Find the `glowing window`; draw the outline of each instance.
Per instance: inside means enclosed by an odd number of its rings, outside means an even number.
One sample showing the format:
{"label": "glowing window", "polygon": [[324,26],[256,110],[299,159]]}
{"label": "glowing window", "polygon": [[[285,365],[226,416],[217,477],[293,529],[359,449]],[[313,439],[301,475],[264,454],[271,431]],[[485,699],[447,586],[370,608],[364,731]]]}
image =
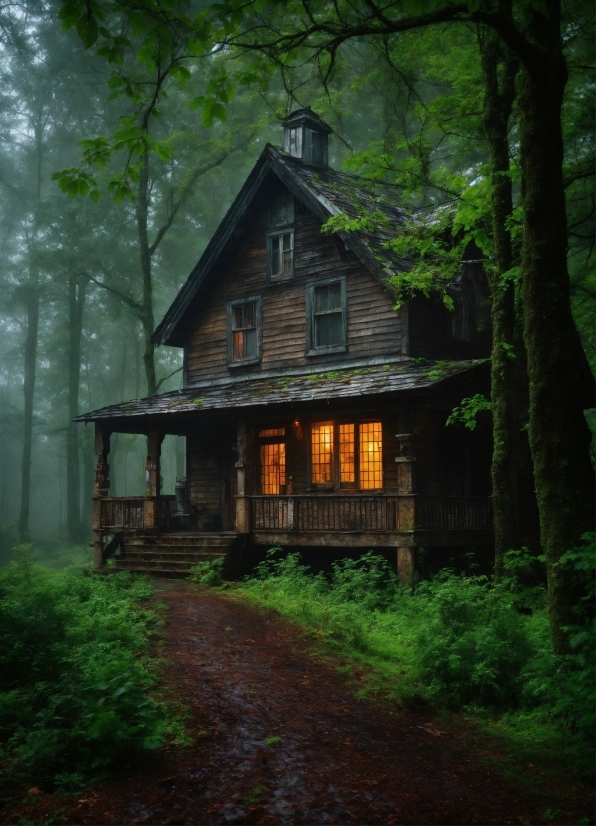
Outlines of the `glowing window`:
{"label": "glowing window", "polygon": [[271,429],[267,429],[259,431],[259,437],[261,438],[268,437],[285,436],[285,428],[273,428]]}
{"label": "glowing window", "polygon": [[383,486],[382,422],[366,422],[361,424],[349,423],[334,424],[332,423],[311,424],[311,484],[334,489],[342,489],[357,488],[361,490],[381,490]]}
{"label": "glowing window", "polygon": [[363,490],[381,489],[383,485],[382,462],[382,427],[380,422],[368,422],[359,425],[359,487]]}
{"label": "glowing window", "polygon": [[332,486],[333,482],[333,433],[334,429],[332,424],[315,424],[311,426],[311,483],[317,485],[327,485]]}
{"label": "glowing window", "polygon": [[339,462],[340,486],[354,486],[356,478],[355,455],[355,424],[341,424],[339,427]]}
{"label": "glowing window", "polygon": [[285,449],[285,442],[273,442],[260,445],[261,473],[261,489],[263,494],[279,495],[280,493],[285,492],[286,478]]}

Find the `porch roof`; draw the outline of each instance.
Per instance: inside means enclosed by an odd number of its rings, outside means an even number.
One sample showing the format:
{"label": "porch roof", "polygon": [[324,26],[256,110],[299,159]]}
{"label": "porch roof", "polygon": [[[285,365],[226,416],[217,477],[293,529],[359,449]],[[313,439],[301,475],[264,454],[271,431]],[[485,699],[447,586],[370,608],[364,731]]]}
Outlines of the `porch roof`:
{"label": "porch roof", "polygon": [[172,392],[109,406],[77,416],[72,421],[87,422],[114,419],[129,419],[150,416],[174,416],[202,411],[251,407],[367,396],[428,388],[485,364],[487,360],[443,361],[436,362],[412,360],[357,368],[351,368],[300,375],[255,378],[247,376],[224,384],[195,386]]}

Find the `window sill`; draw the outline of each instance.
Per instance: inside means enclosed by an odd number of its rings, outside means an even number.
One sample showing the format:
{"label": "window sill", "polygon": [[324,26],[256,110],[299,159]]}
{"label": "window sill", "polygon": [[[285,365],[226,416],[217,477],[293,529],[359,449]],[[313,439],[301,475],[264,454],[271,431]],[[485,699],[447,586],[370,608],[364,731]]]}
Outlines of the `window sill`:
{"label": "window sill", "polygon": [[243,367],[251,365],[258,364],[261,362],[261,356],[253,358],[239,361],[228,362],[227,366],[231,369]]}
{"label": "window sill", "polygon": [[313,348],[306,351],[305,356],[309,357],[346,352],[347,352],[347,345],[343,344],[339,345],[332,345],[323,347]]}

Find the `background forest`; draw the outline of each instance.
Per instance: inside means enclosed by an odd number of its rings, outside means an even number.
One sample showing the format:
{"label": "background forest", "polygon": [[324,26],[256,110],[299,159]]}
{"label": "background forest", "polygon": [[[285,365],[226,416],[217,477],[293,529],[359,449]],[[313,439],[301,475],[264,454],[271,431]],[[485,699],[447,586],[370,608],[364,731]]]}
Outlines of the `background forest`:
{"label": "background forest", "polygon": [[[412,207],[433,207],[430,233],[424,222],[401,244],[422,252],[421,264],[401,289],[439,287],[452,272],[463,242],[474,240],[497,267],[500,247],[490,215],[491,148],[487,133],[486,78],[491,76],[489,35],[479,25],[435,26],[406,33],[399,40],[352,38],[333,54],[333,74],[323,61],[278,60],[261,51],[221,45],[196,58],[196,45],[172,25],[161,62],[155,59],[155,31],[117,10],[121,34],[102,28],[99,47],[89,49],[99,32],[85,29],[76,6],[36,2],[5,6],[1,20],[1,63],[0,231],[2,235],[0,310],[0,520],[8,547],[17,533],[77,541],[88,537],[94,461],[90,430],[69,423],[81,411],[181,386],[181,353],[171,348],[154,349],[150,337],[267,141],[281,143],[280,118],[297,105],[310,105],[334,127],[331,165],[398,183]],[[572,310],[586,352],[593,365],[593,83],[585,71],[592,58],[591,16],[580,4],[564,36],[569,75],[563,108]],[[507,219],[511,245],[506,280],[516,290],[522,230],[519,196],[519,112],[513,91],[506,126],[512,209]],[[112,447],[112,496],[142,493],[144,445],[139,437],[118,435]],[[183,450],[168,436],[163,465],[165,492],[173,492],[174,476],[183,474]],[[435,243],[437,215],[458,233],[448,252]],[[500,72],[503,97],[508,70],[514,84],[518,69],[494,52],[495,79]],[[509,359],[520,349],[520,314],[510,334]]]}
{"label": "background forest", "polygon": [[[8,561],[16,541],[34,543],[40,556],[58,545],[67,561],[82,560],[89,535],[95,459],[91,429],[70,423],[79,412],[181,387],[181,352],[152,346],[151,335],[212,235],[266,143],[281,144],[280,120],[296,107],[309,105],[332,126],[330,166],[396,184],[417,218],[395,245],[416,264],[393,284],[403,301],[415,290],[441,295],[459,266],[463,248],[473,241],[485,257],[493,298],[492,399],[465,399],[452,416],[472,428],[477,412],[491,407],[494,421],[493,494],[497,548],[495,581],[445,572],[406,595],[380,557],[336,564],[330,577],[313,575],[293,555],[281,560],[273,552],[242,588],[248,596],[341,640],[396,685],[404,660],[412,672],[400,696],[451,707],[489,708],[550,721],[584,745],[593,735],[593,547],[578,542],[593,523],[592,474],[585,418],[593,425],[594,327],[594,150],[593,9],[574,1],[562,11],[557,2],[387,3],[228,2],[218,3],[24,0],[0,6],[0,399],[0,562]],[[138,718],[139,698],[155,678],[133,659],[156,617],[136,611],[151,589],[140,581],[32,571],[26,554],[2,573],[5,670],[18,676],[5,685],[0,715],[12,740],[17,775],[29,763],[67,789],[83,782],[69,775],[75,766],[93,773],[86,743],[100,740],[102,766],[113,759],[122,719],[136,748],[151,748],[177,729],[163,706],[151,703]],[[544,547],[522,551],[516,541],[511,461],[530,437]],[[144,494],[145,439],[118,434],[111,445],[111,496]],[[163,492],[173,493],[175,477],[184,474],[183,446],[168,436],[162,448]],[[109,683],[118,692],[123,684],[136,686],[129,708],[115,704],[98,729],[95,714]],[[194,572],[201,585],[219,585],[221,570]],[[552,128],[561,114],[563,178]],[[64,740],[61,721],[69,716],[82,722]],[[545,247],[545,237],[564,249],[566,265]],[[560,54],[559,66],[541,65],[537,54]],[[57,689],[38,675],[55,666]],[[540,79],[552,70],[546,98],[540,98]],[[35,713],[44,719],[37,732],[28,731]],[[537,110],[551,116],[537,132]],[[361,227],[379,217],[363,213]],[[89,658],[100,639],[102,655]]]}

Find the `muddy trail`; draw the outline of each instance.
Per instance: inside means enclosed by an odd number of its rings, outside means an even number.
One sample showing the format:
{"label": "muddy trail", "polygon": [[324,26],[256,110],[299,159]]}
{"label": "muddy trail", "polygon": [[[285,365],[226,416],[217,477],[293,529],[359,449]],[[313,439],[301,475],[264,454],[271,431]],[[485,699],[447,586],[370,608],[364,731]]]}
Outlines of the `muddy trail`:
{"label": "muddy trail", "polygon": [[164,656],[170,661],[166,678],[172,692],[190,708],[189,731],[195,743],[186,749],[170,746],[150,755],[109,782],[91,787],[76,797],[62,800],[42,792],[33,804],[17,806],[3,816],[2,822],[42,823],[51,816],[56,824],[441,824],[576,823],[590,813],[584,793],[570,785],[555,797],[547,790],[540,791],[539,776],[532,792],[504,782],[499,773],[486,767],[458,729],[434,723],[429,712],[403,711],[396,715],[354,697],[354,685],[319,658],[313,657],[313,639],[272,612],[259,611],[238,600],[203,590],[192,591],[186,583],[157,583],[158,595],[168,606]]}

